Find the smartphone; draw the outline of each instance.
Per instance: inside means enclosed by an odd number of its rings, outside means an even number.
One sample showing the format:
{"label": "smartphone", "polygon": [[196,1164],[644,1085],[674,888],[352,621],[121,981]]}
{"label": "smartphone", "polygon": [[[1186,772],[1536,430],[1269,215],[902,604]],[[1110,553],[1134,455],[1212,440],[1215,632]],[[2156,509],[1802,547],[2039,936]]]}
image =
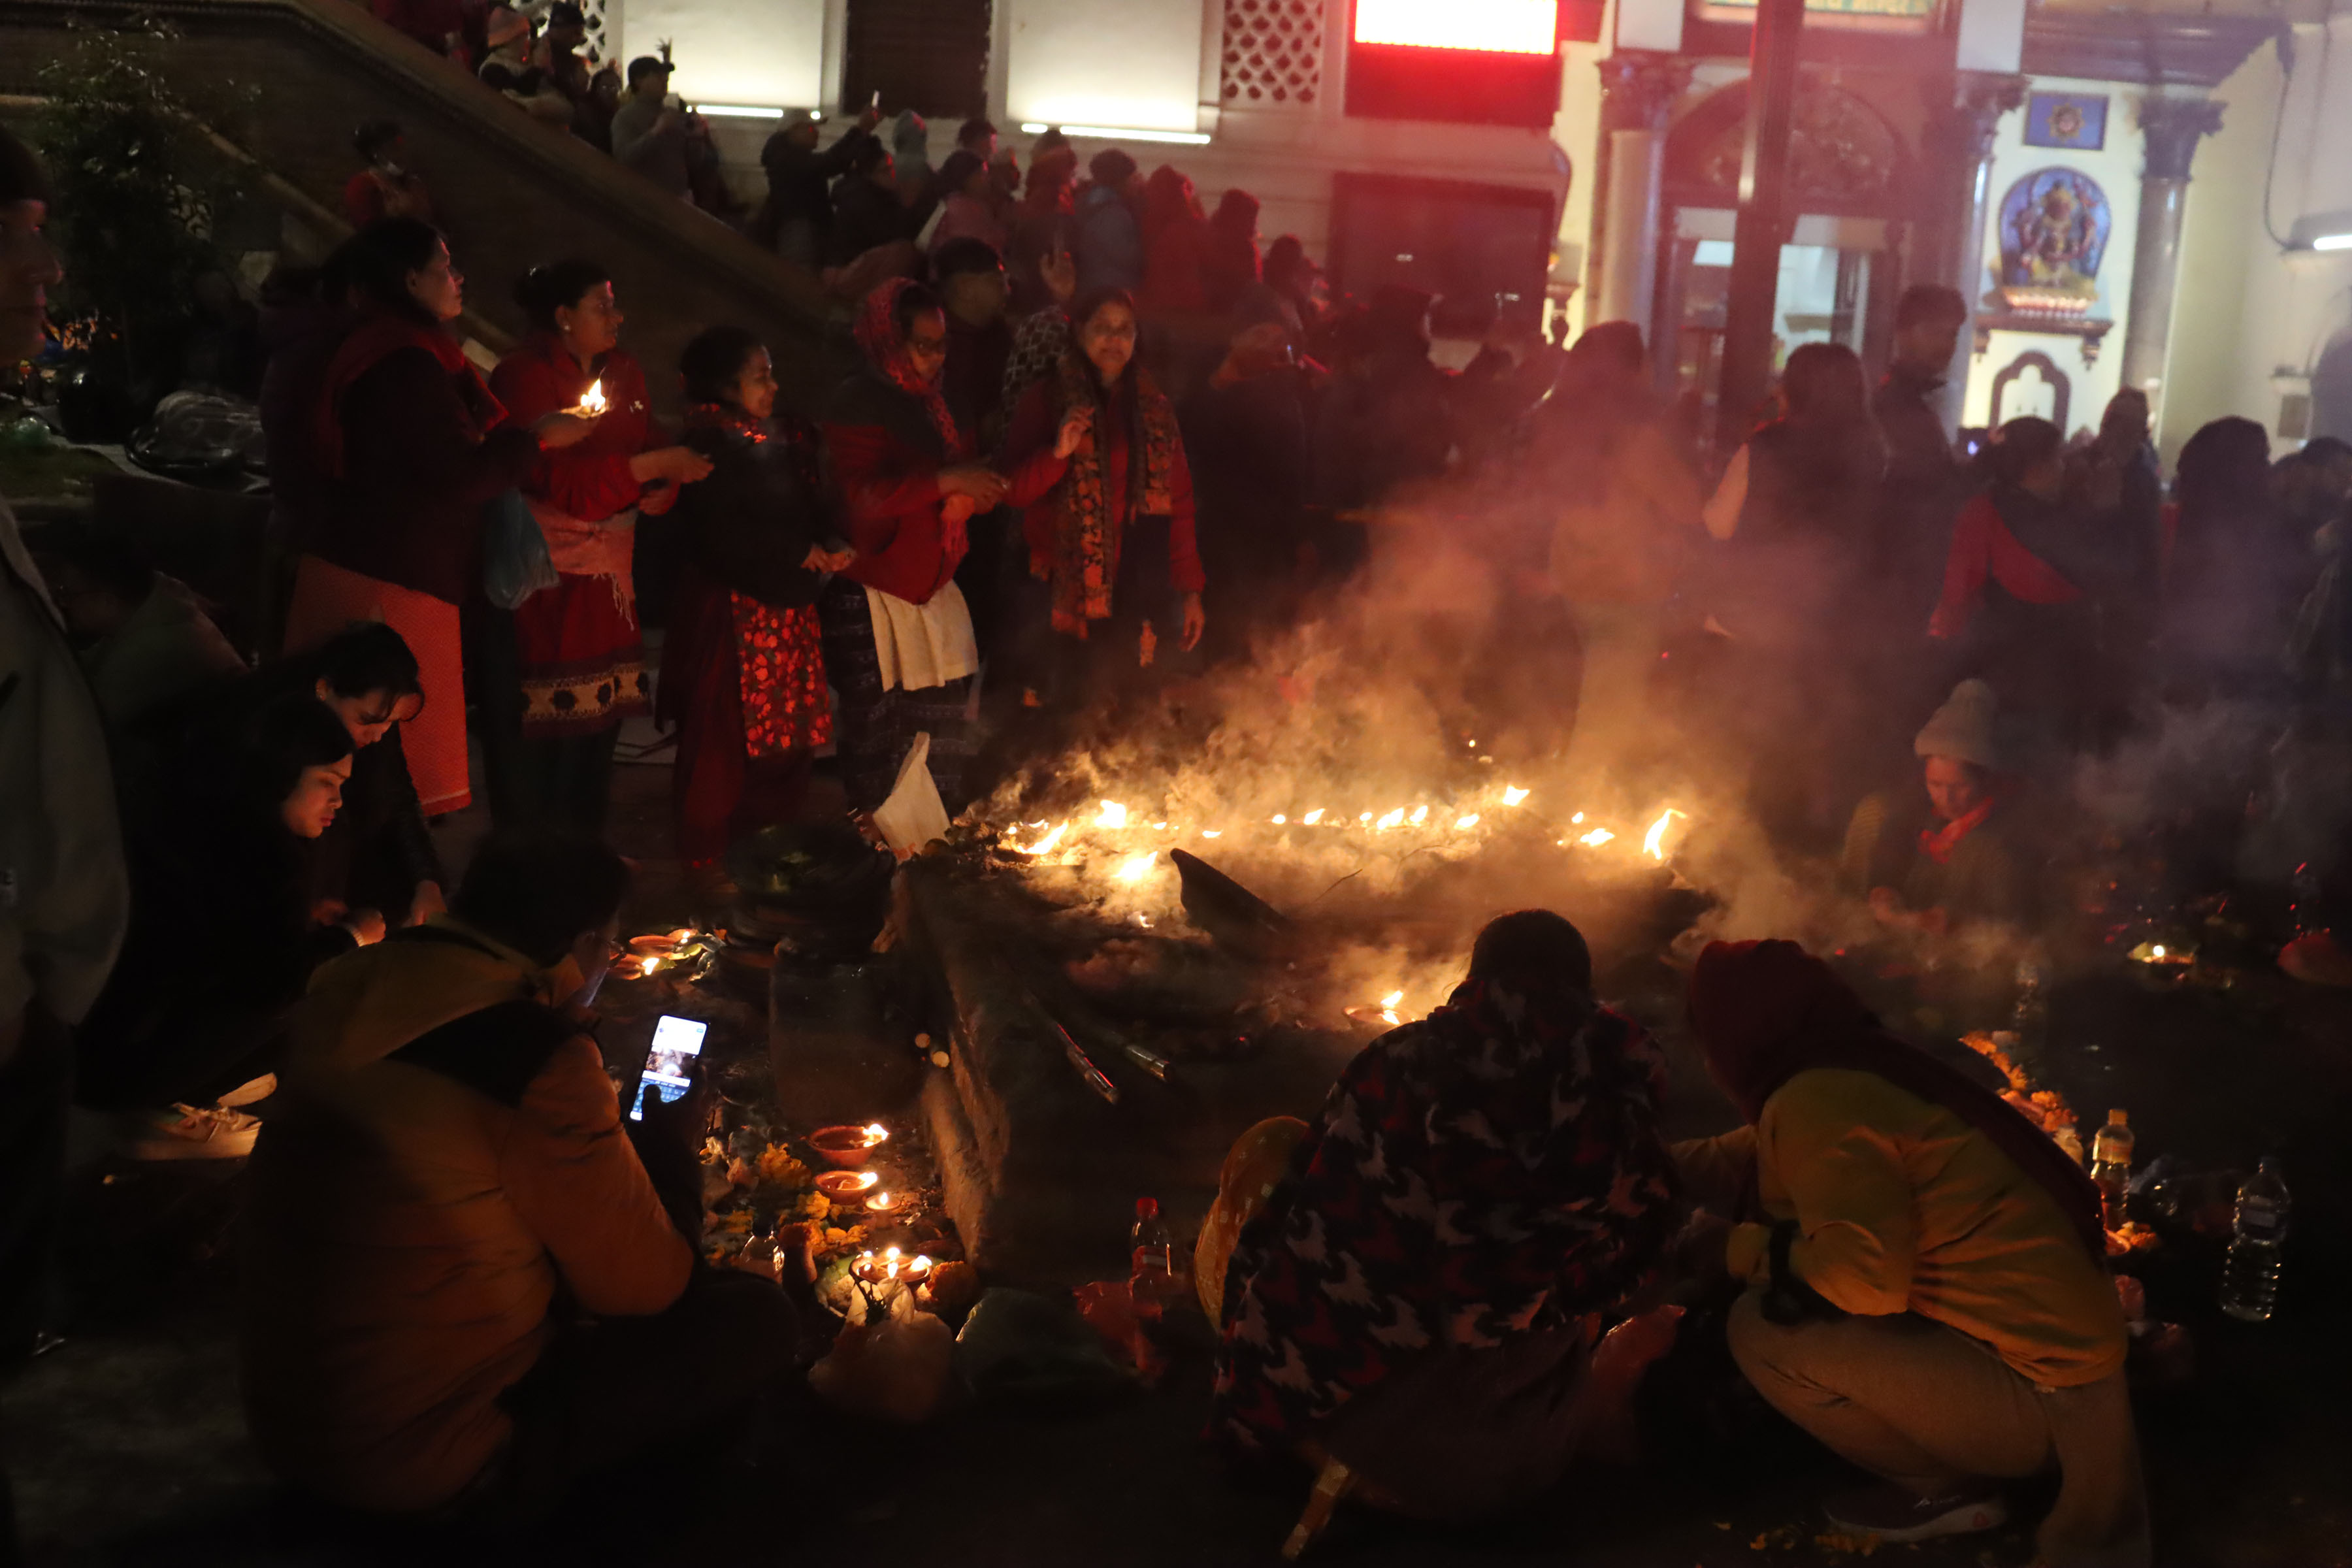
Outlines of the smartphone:
{"label": "smartphone", "polygon": [[647,1058],[628,1117],[633,1121],[642,1121],[646,1094],[652,1091],[664,1103],[675,1102],[691,1088],[690,1069],[701,1052],[709,1023],[673,1016],[662,1016],[657,1022]]}

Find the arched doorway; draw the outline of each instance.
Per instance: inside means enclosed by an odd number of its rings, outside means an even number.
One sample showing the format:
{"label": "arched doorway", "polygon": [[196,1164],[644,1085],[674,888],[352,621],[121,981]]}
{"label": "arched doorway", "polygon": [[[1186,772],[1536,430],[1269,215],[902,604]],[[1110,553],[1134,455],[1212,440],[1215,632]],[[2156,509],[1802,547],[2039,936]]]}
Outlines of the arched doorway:
{"label": "arched doorway", "polygon": [[[1829,341],[1844,343],[1874,363],[1882,354],[1900,279],[1896,258],[1916,184],[1914,153],[1883,113],[1860,94],[1809,71],[1798,93],[1790,153],[1790,184],[1799,216],[1782,252],[1775,309],[1775,366],[1799,343]],[[1668,132],[1663,195],[1664,237],[1652,341],[1670,350],[1658,355],[1662,380],[1673,376],[1672,391],[1703,413],[1699,428],[1712,428],[1748,106],[1745,81],[1726,86],[1693,107]]]}

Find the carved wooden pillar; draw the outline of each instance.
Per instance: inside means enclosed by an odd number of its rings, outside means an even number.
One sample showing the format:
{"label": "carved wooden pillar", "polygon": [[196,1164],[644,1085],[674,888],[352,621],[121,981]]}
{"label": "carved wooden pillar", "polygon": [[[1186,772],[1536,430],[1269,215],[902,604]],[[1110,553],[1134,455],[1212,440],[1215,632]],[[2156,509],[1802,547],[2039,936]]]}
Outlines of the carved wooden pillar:
{"label": "carved wooden pillar", "polygon": [[2000,117],[2023,104],[2027,86],[2024,78],[1964,71],[1957,77],[1949,107],[1930,121],[1936,142],[1948,162],[1944,189],[1954,227],[1943,233],[1922,274],[1923,280],[1948,280],[1959,291],[1969,317],[1938,399],[1947,430],[1956,431],[1961,417],[1975,337],[1975,320],[1986,289],[1984,235],[1991,213],[1993,150]]}
{"label": "carved wooden pillar", "polygon": [[2153,417],[2160,419],[2170,321],[2176,292],[2187,188],[2197,146],[2203,137],[2220,130],[2224,105],[2209,100],[2167,98],[2151,94],[2140,102],[2139,120],[2145,141],[2145,159],[2121,374],[2122,385],[2146,391]]}
{"label": "carved wooden pillar", "polygon": [[1654,332],[1654,298],[1662,217],[1660,205],[1667,127],[1674,104],[1687,88],[1693,64],[1676,57],[1640,50],[1622,50],[1599,62],[1603,86],[1602,119],[1605,155],[1596,204],[1595,268],[1587,323],[1622,320],[1639,323],[1647,342]]}

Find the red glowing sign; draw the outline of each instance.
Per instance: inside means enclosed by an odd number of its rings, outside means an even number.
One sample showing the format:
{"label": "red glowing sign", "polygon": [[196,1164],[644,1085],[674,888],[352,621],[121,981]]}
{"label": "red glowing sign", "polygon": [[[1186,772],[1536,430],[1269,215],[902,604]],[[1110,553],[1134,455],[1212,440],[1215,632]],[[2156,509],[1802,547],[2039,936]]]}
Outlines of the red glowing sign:
{"label": "red glowing sign", "polygon": [[1357,0],[1353,41],[1359,44],[1398,46],[1528,55],[1551,55],[1557,47],[1558,0]]}

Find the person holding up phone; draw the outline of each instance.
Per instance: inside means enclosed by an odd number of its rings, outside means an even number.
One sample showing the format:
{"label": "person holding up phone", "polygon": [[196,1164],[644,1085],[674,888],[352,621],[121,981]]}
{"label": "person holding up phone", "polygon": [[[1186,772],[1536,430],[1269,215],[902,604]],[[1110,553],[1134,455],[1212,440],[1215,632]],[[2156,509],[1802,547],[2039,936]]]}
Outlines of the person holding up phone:
{"label": "person holding up phone", "polygon": [[641,1121],[626,1121],[583,1013],[608,963],[628,875],[625,862],[603,844],[579,837],[494,835],[475,856],[450,910],[322,971],[295,1024],[276,1113],[258,1140],[244,1224],[243,1388],[255,1444],[278,1475],[337,1504],[384,1515],[417,1514],[456,1502],[524,1508],[703,1428],[765,1392],[797,1362],[795,1312],[772,1283],[698,1262],[700,1095],[646,1096]]}

